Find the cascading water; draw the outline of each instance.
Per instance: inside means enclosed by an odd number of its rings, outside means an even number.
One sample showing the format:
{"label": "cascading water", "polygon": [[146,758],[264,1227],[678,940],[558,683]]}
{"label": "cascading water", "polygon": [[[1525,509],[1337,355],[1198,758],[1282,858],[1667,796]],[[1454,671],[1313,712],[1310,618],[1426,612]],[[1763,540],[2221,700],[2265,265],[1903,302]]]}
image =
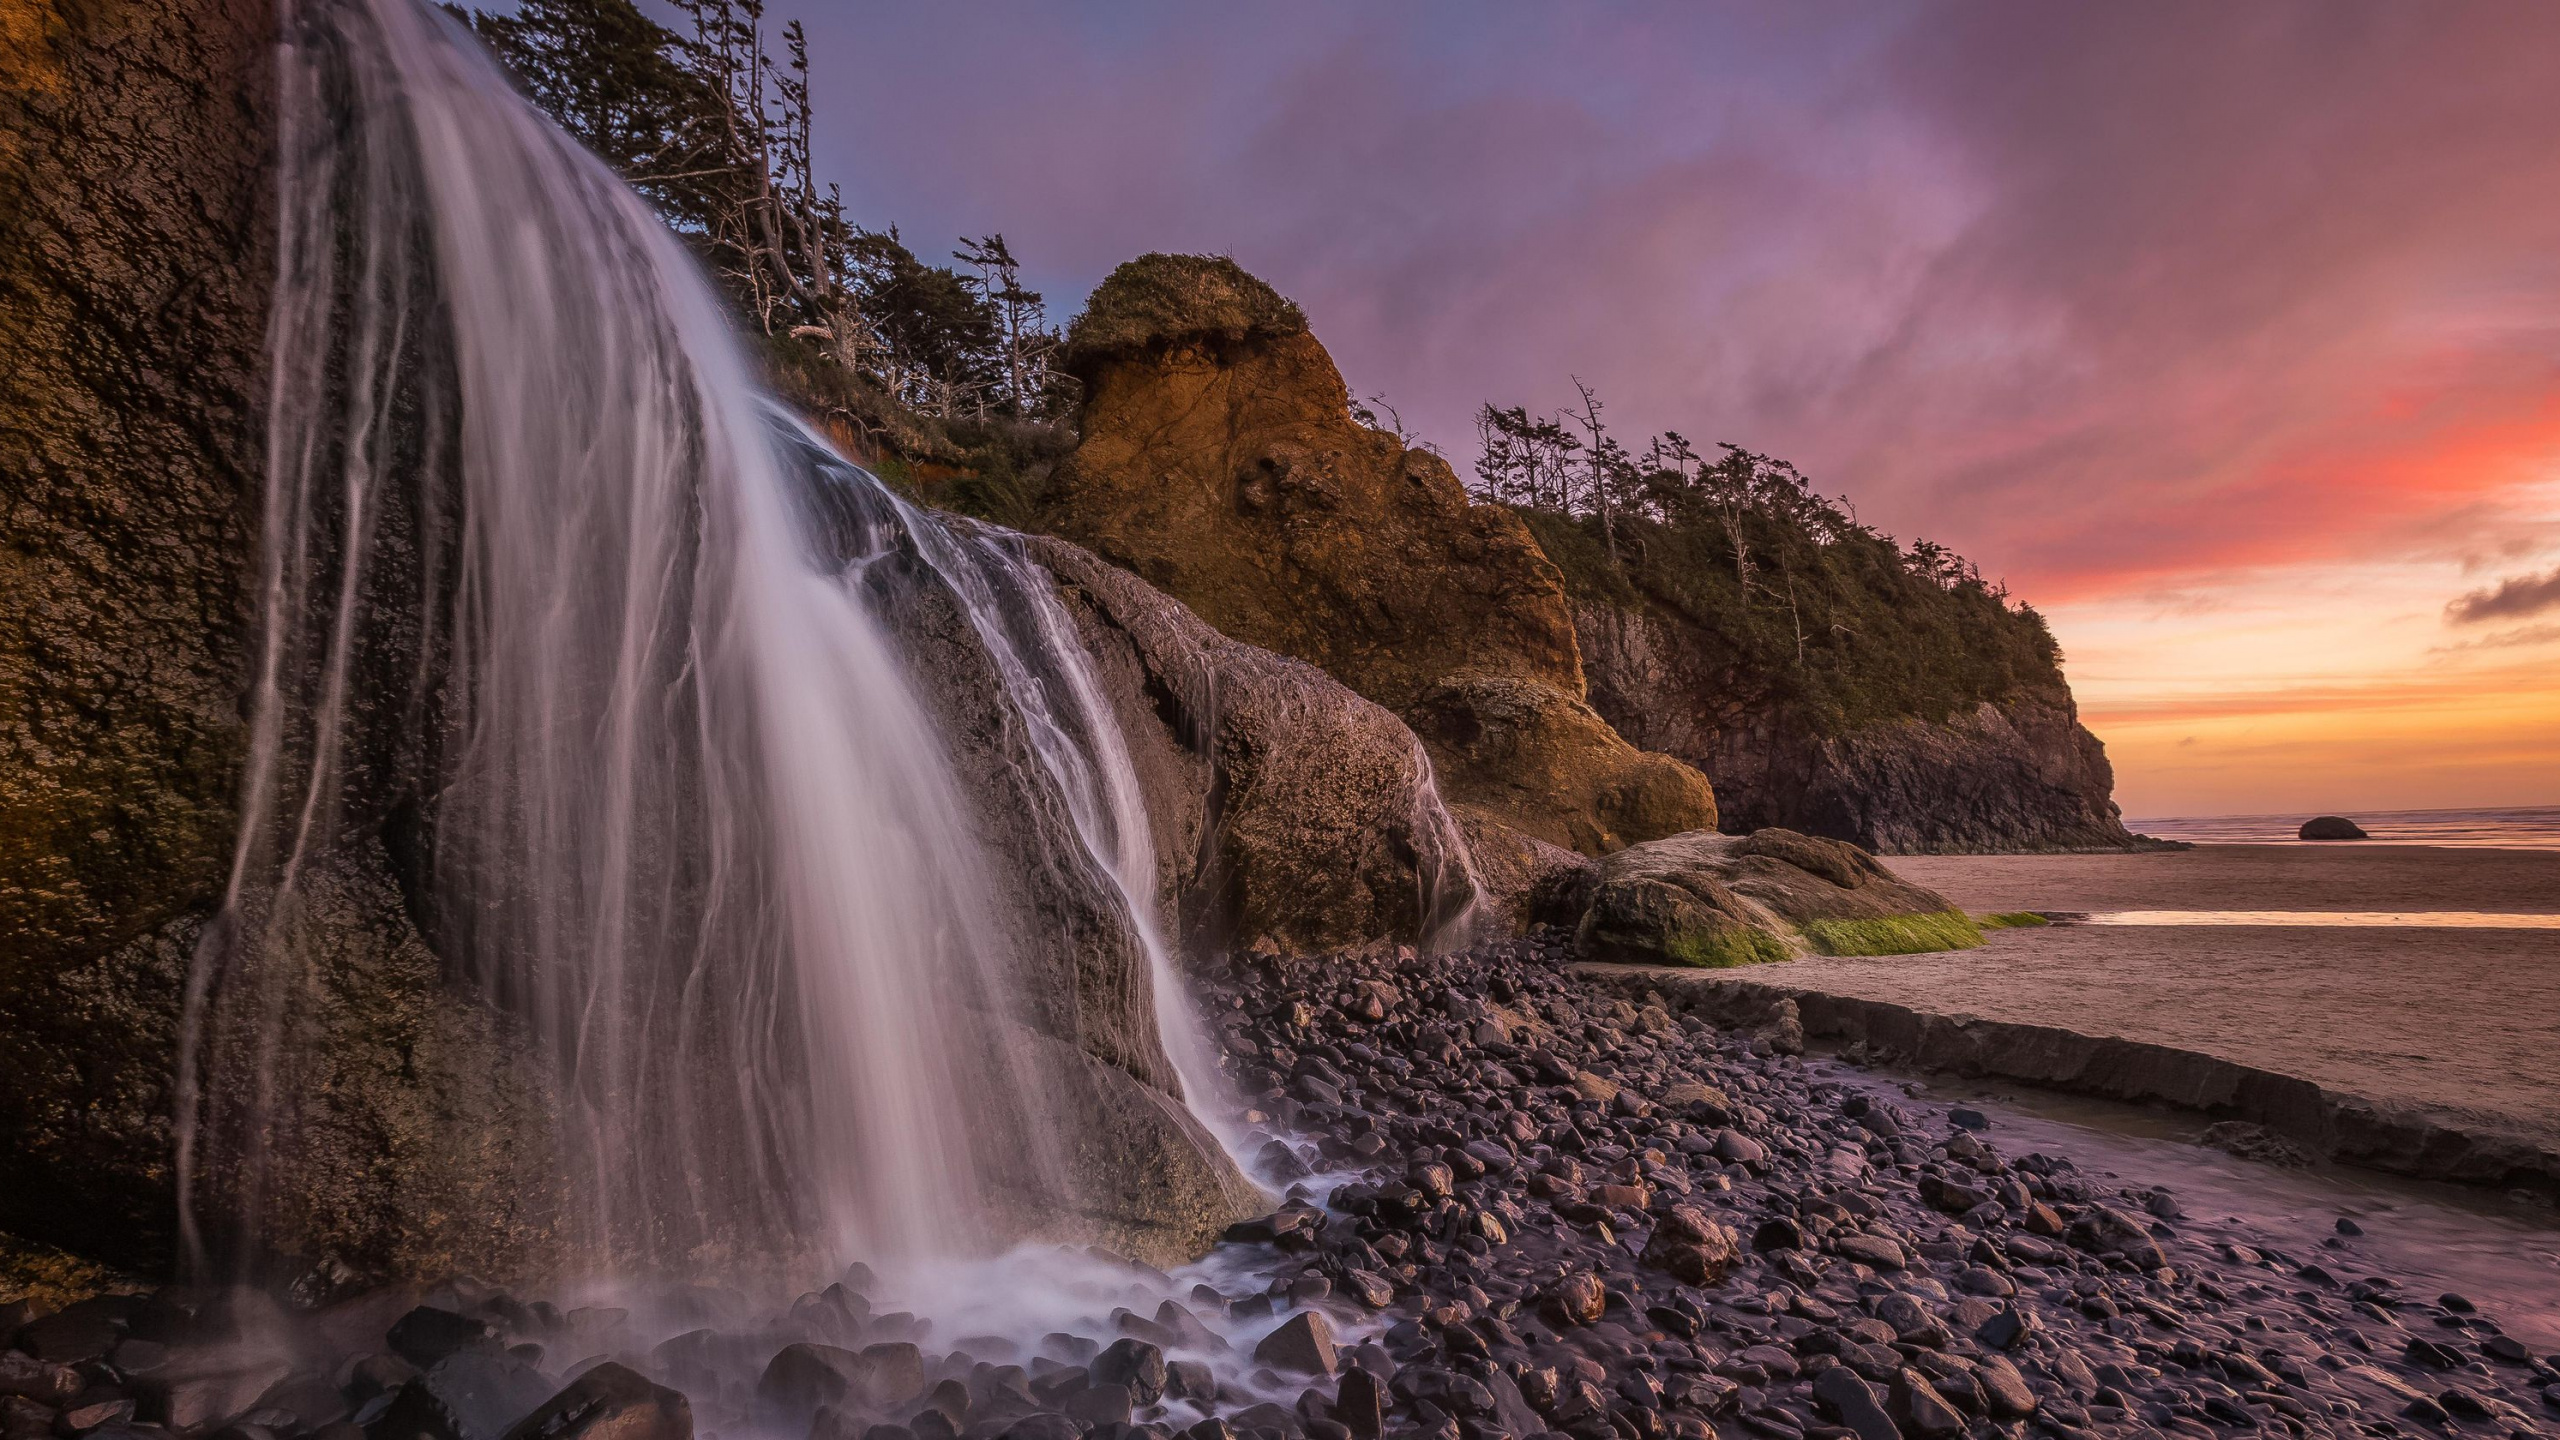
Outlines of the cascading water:
{"label": "cascading water", "polygon": [[[989,860],[986,826],[1064,820],[1037,844],[1053,880],[1093,913],[1087,967],[1141,1032],[1084,1038],[1170,1100],[1209,1077],[1176,1031],[1177,1080],[1163,1063],[1149,997],[1176,983],[1155,923],[1155,863],[1130,763],[1048,581],[992,535],[958,531],[900,502],[762,397],[696,264],[636,196],[523,103],[457,25],[416,0],[340,0],[294,17],[281,60],[281,228],[261,629],[243,830],[226,911],[198,951],[182,1065],[180,1183],[196,1243],[241,1250],[298,1102],[274,1078],[320,964],[309,921],[330,855],[362,833],[405,853],[423,929],[516,1022],[555,1096],[566,1250],[588,1269],[669,1271],[976,1252],[1093,1208],[1069,1154],[1081,1119],[1057,1093],[1062,1001],[1041,998],[1039,944],[1061,923]],[[964,777],[915,682],[892,612],[954,606],[995,679],[1002,722],[1037,764]],[[1019,813],[997,820],[971,784],[1011,788]]]}

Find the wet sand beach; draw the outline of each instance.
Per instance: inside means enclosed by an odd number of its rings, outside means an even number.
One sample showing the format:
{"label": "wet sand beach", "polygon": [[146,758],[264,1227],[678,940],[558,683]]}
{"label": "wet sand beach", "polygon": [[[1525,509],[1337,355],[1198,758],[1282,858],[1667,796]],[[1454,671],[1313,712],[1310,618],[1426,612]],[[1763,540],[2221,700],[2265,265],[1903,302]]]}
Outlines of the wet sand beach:
{"label": "wet sand beach", "polygon": [[[1849,1014],[1863,1001],[1903,1007],[1924,1017],[1956,1017],[2138,1042],[2311,1082],[2332,1096],[2370,1101],[2383,1112],[2414,1113],[2469,1135],[2504,1135],[2560,1161],[2560,929],[2070,924],[1994,931],[1980,950],[1918,956],[1806,959],[1718,976],[1808,993],[1807,1029],[1868,1024]],[[2207,845],[2183,851],[2117,855],[1891,857],[1891,867],[1972,912],[2252,911],[2560,913],[2560,853],[2354,845],[2336,847]],[[2031,1069],[2095,1071],[2087,1093],[2103,1093],[2134,1065],[2121,1055],[2059,1061],[2040,1057],[2003,1073],[2034,1079]],[[2038,1037],[1973,1026],[1964,1054],[1998,1069],[2001,1048]],[[2423,1174],[2424,1157],[2413,1156],[2387,1166]]]}

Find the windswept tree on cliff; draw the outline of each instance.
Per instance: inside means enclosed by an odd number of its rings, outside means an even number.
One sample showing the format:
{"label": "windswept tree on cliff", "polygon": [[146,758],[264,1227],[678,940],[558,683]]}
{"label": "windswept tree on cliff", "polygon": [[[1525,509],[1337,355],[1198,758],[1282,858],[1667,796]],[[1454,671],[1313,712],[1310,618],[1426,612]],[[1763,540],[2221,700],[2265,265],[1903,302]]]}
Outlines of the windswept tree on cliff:
{"label": "windswept tree on cliff", "polygon": [[1801,710],[1822,733],[1907,714],[1943,717],[1972,704],[2058,684],[2058,651],[2041,618],[1951,549],[1924,539],[1905,546],[1859,522],[1844,501],[1822,496],[1793,464],[1728,443],[1709,459],[1678,431],[1664,431],[1632,455],[1608,430],[1597,394],[1576,383],[1582,406],[1544,418],[1519,407],[1481,407],[1474,495],[1520,513],[1577,592],[1621,604],[1660,606],[1711,637],[1728,660],[1733,687],[1758,687]]}
{"label": "windswept tree on cliff", "polygon": [[976,272],[962,279],[972,287],[990,320],[996,385],[980,400],[980,409],[1025,417],[1045,417],[1057,407],[1061,379],[1053,365],[1063,339],[1048,319],[1043,295],[1022,285],[1019,265],[1001,232],[976,239],[964,237],[953,257]]}
{"label": "windswept tree on cliff", "polygon": [[977,274],[923,263],[892,228],[869,230],[848,219],[838,188],[821,182],[814,168],[814,101],[807,33],[796,19],[779,28],[780,58],[770,49],[765,0],[671,0],[688,25],[684,34],[651,20],[629,0],[526,0],[513,14],[474,13],[469,23],[541,108],[619,171],[696,247],[753,329],[869,382],[910,410],[944,420],[1052,413],[1057,385],[1047,361],[1058,339],[1001,235],[966,242],[960,256]]}
{"label": "windswept tree on cliff", "polygon": [[1563,512],[1574,510],[1575,458],[1583,446],[1560,418],[1532,416],[1521,406],[1499,409],[1489,403],[1481,407],[1476,420],[1483,449],[1475,468],[1478,484],[1471,488],[1476,497],[1495,503]]}

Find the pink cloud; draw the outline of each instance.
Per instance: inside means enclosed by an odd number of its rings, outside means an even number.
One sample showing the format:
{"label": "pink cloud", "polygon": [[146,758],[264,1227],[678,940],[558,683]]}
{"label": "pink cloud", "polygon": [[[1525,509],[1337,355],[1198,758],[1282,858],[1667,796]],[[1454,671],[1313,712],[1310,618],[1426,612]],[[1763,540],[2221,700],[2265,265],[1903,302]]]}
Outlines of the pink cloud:
{"label": "pink cloud", "polygon": [[1785,453],[1888,530],[1952,542],[2036,599],[2078,598],[2253,566],[2446,544],[2494,548],[2521,486],[2560,448],[2560,9],[2518,3],[2417,7],[2352,3],[2106,7],[1982,4],[1771,11],[1304,6],[1281,12],[948,8],[816,21],[820,58],[849,66],[829,106],[831,156],[859,206],[917,237],[1004,228],[1062,301],[1142,249],[1227,250],[1301,299],[1357,388],[1382,391],[1463,463],[1477,402],[1559,404],[1568,372],[1594,379],[1622,423]]}

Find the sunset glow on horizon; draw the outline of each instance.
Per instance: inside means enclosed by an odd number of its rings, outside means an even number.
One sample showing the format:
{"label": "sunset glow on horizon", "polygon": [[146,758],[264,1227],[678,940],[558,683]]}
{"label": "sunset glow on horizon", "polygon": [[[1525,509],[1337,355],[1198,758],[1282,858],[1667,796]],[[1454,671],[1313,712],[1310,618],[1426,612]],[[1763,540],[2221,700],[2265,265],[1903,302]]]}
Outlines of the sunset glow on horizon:
{"label": "sunset glow on horizon", "polygon": [[826,169],[855,214],[932,251],[948,236],[1004,231],[1062,317],[1111,266],[1147,249],[1228,253],[1300,302],[1359,394],[1379,393],[1465,471],[1480,402],[1558,408],[1587,379],[1626,435],[1669,428],[1786,457],[1889,534],[1950,544],[2051,618],[2087,722],[2108,745],[2129,816],[2560,803],[2560,8],[2362,4],[1547,9],[1339,4],[1202,14],[1177,6],[814,17]]}

